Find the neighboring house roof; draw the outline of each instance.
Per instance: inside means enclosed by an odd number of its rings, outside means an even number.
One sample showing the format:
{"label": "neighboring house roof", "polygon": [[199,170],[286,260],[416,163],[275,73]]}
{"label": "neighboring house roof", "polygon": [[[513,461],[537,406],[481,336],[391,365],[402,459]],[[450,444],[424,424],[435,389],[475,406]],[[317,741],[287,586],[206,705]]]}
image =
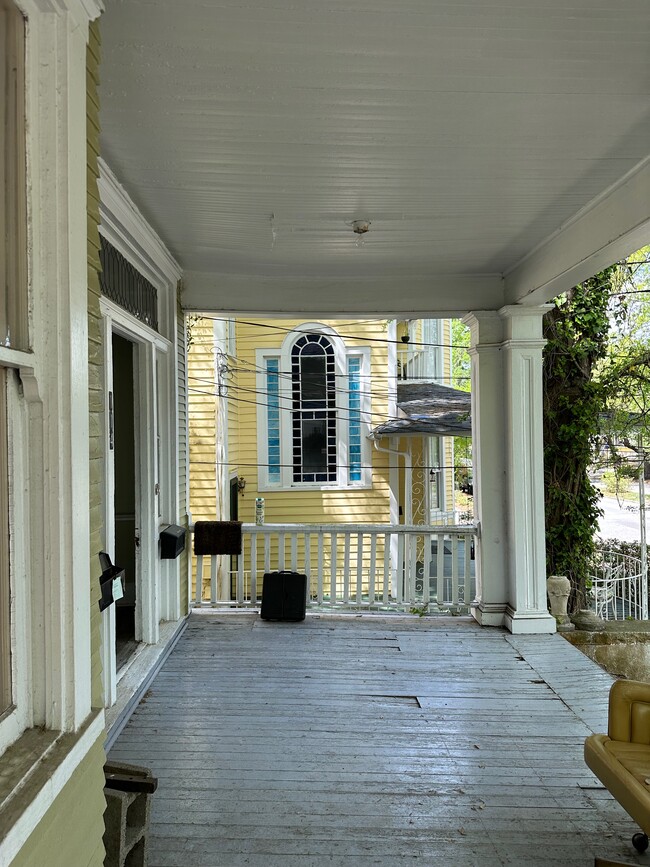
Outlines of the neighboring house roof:
{"label": "neighboring house roof", "polygon": [[368,438],[376,440],[382,437],[419,435],[444,436],[471,436],[471,398],[469,393],[445,386],[429,383],[404,382],[397,385],[397,404],[400,417],[377,426],[371,432]]}

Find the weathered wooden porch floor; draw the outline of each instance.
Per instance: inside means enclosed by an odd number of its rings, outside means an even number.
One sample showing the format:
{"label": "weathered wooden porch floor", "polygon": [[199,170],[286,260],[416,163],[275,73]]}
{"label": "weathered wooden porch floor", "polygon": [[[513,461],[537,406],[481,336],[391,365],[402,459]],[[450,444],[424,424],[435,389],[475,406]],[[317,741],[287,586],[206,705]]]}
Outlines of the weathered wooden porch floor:
{"label": "weathered wooden porch floor", "polygon": [[252,614],[192,615],[186,632],[114,746],[110,758],[149,765],[160,781],[153,805],[149,867],[305,867],[369,865],[593,865],[595,855],[642,864],[629,842],[636,826],[600,786],[582,762],[583,739],[593,729],[606,729],[606,700],[611,678],[558,636],[516,636],[456,619],[309,616],[304,624],[265,624]]}

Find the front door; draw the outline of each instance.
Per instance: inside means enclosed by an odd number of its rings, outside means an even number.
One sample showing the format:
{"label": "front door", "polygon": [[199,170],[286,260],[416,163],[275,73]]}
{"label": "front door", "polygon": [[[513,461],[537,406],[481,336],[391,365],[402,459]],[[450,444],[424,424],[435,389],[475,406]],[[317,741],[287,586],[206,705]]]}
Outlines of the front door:
{"label": "front door", "polygon": [[116,669],[118,674],[136,648],[137,571],[139,536],[139,523],[137,515],[136,448],[135,360],[136,352],[134,344],[125,338],[113,333],[112,340],[113,374],[113,431],[114,497],[113,510],[115,534],[115,549],[114,562],[125,569],[124,596],[115,603],[115,639]]}

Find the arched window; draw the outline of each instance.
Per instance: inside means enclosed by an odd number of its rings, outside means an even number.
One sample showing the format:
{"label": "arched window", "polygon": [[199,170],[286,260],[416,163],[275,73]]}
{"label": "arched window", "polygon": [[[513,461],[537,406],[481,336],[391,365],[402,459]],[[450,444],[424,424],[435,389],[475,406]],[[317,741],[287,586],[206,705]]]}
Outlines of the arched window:
{"label": "arched window", "polygon": [[369,382],[371,353],[368,347],[346,344],[333,328],[317,323],[308,323],[288,332],[281,347],[256,349],[257,391],[266,398],[260,402],[257,415],[257,450],[260,467],[259,490],[302,488],[326,488],[370,485],[372,480],[367,435],[370,427],[371,407]]}
{"label": "arched window", "polygon": [[292,399],[291,421],[292,427],[292,462],[294,482],[337,482],[337,454],[336,381],[334,349],[329,339],[324,334],[305,334],[296,341],[291,350],[291,377]]}

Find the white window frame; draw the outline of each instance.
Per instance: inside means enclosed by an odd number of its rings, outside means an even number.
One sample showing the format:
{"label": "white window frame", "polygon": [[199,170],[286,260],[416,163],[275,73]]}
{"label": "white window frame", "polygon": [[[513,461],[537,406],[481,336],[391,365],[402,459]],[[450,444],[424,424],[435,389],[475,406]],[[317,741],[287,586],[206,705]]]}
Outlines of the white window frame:
{"label": "white window frame", "polygon": [[[11,638],[11,689],[12,703],[0,718],[0,752],[4,752],[32,723],[31,705],[30,646],[31,621],[30,612],[30,571],[28,561],[28,544],[30,521],[29,508],[29,495],[23,483],[28,471],[27,452],[23,445],[28,431],[25,402],[21,394],[18,376],[10,366],[3,365],[0,370],[7,380],[7,426],[9,533],[10,634]],[[0,348],[0,364],[4,353]]]}
{"label": "white window frame", "polygon": [[[256,390],[260,396],[257,409],[258,491],[265,492],[288,490],[353,490],[372,488],[371,449],[367,437],[372,427],[371,408],[372,407],[370,377],[371,349],[363,346],[348,346],[332,327],[319,323],[304,323],[287,335],[280,348],[256,349]],[[345,388],[337,387],[336,408],[338,478],[336,482],[297,482],[293,480],[292,458],[293,454],[291,368],[291,350],[295,342],[304,333],[314,333],[323,334],[331,340],[334,352],[337,383],[345,383]],[[268,477],[268,441],[266,387],[266,360],[277,357],[280,362],[280,483],[270,483]],[[348,401],[348,376],[347,361],[349,357],[359,357],[361,361],[360,386],[361,402],[361,481],[351,482],[349,478],[348,427],[349,408]]]}
{"label": "white window frame", "polygon": [[[0,751],[5,752],[27,727],[45,728],[40,751],[37,737],[29,754],[17,750],[7,767],[12,793],[0,808],[4,831],[0,847],[0,863],[10,863],[103,731],[103,714],[91,709],[91,668],[89,543],[88,327],[87,322],[86,55],[89,21],[101,14],[100,0],[60,0],[54,5],[44,0],[14,0],[27,19],[25,47],[25,78],[27,229],[30,352],[0,347],[0,366],[18,371],[8,377],[10,397],[9,430],[11,496],[12,643],[16,705],[0,722]],[[60,743],[61,762],[32,800],[25,803],[22,782],[37,767],[63,733],[68,739]]]}

